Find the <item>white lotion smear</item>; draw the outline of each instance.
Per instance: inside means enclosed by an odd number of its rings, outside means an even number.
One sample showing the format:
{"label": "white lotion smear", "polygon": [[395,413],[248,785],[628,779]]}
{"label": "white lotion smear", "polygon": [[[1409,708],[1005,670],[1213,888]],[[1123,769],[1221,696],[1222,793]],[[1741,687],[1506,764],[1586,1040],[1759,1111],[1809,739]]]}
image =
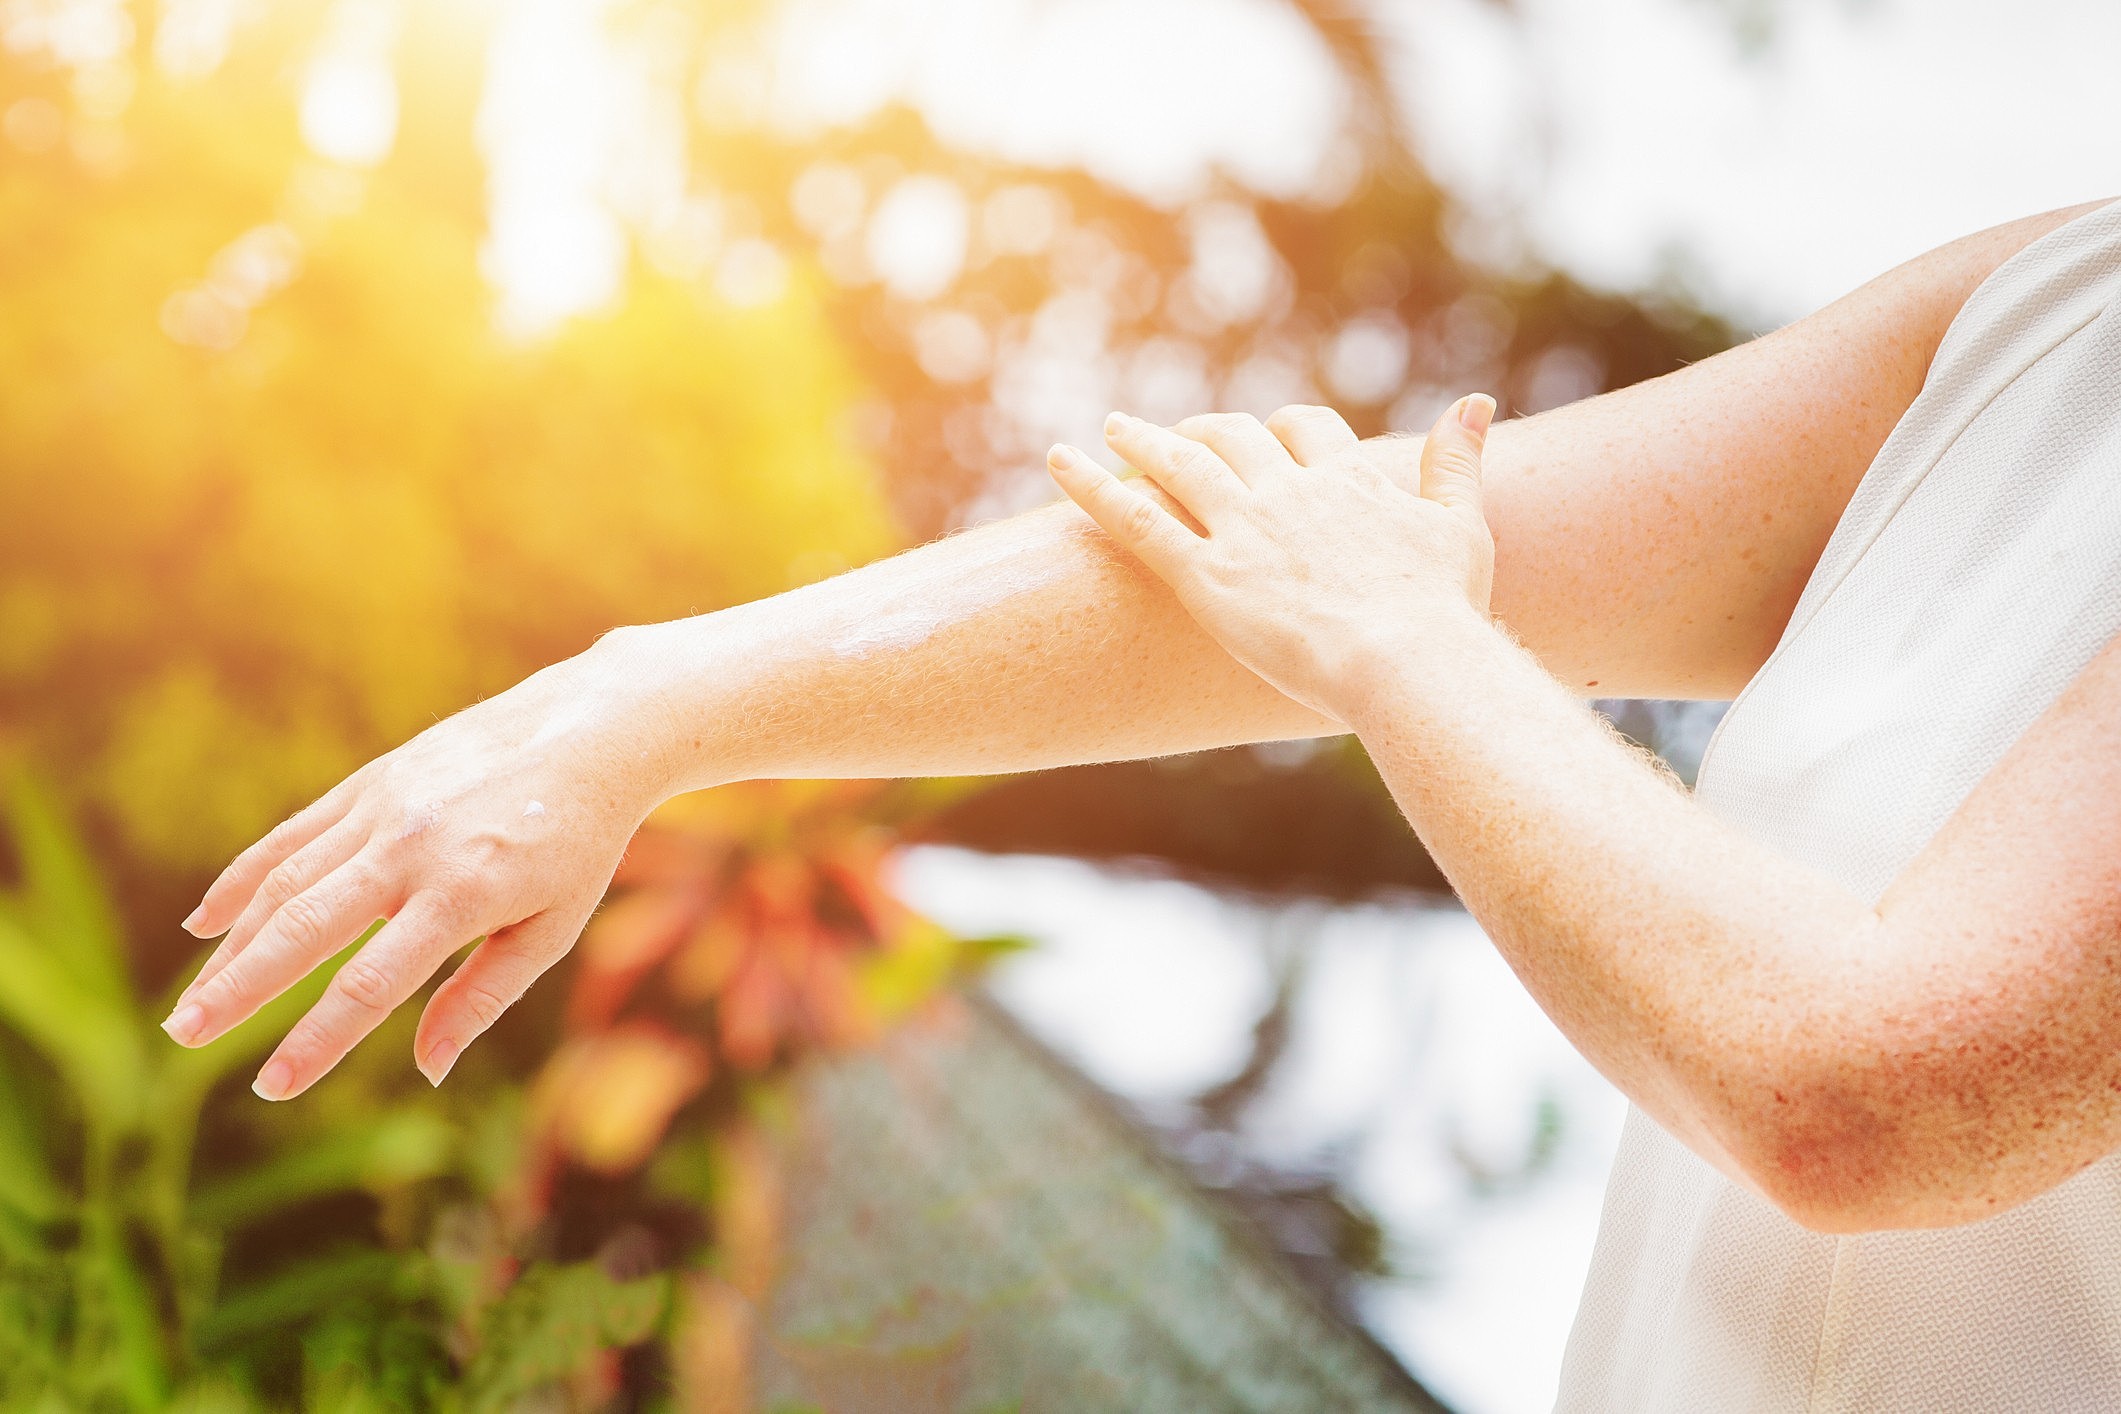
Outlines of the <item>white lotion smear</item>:
{"label": "white lotion smear", "polygon": [[[1043,563],[1024,563],[1033,548],[997,536],[975,556],[952,563],[935,564],[898,581],[858,611],[858,619],[830,642],[831,652],[842,658],[865,658],[879,652],[904,650],[918,646],[943,629],[1062,579],[1068,566],[1050,559]],[[843,591],[853,588],[858,575],[830,581]]]}
{"label": "white lotion smear", "polygon": [[526,749],[534,750],[549,745],[574,731],[588,721],[596,704],[593,700],[576,699],[552,715],[526,743]]}
{"label": "white lotion smear", "polygon": [[397,836],[401,840],[409,840],[428,833],[441,821],[445,812],[445,802],[433,799],[410,812],[407,823]]}

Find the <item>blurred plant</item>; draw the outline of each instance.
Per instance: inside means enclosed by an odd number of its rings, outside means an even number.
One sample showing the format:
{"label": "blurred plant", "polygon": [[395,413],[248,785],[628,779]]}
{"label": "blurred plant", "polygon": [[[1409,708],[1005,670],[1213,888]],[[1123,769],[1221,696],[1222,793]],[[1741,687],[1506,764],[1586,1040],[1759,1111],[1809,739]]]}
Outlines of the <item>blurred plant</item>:
{"label": "blurred plant", "polygon": [[614,624],[669,618],[765,595],[896,548],[902,541],[842,414],[862,388],[810,286],[794,279],[763,303],[644,271],[613,309],[528,342],[498,329],[481,265],[485,223],[474,116],[479,53],[464,9],[416,7],[391,84],[404,118],[388,162],[364,166],[308,151],[290,78],[334,42],[333,17],[360,7],[299,3],[233,8],[211,71],[166,61],[168,32],[210,7],[0,3],[0,531],[0,722],[80,810],[128,881],[191,888],[276,816],[443,714],[583,647]]}
{"label": "blurred plant", "polygon": [[[314,977],[215,1046],[191,1052],[166,1045],[132,990],[114,917],[86,857],[43,791],[21,775],[8,783],[4,821],[19,880],[0,900],[0,1409],[508,1409],[532,1395],[583,1410],[742,1373],[741,1324],[771,1278],[778,1223],[772,1077],[811,1049],[854,1043],[974,957],[880,892],[877,827],[848,823],[878,792],[806,787],[795,806],[758,792],[691,804],[650,827],[566,997],[572,1040],[528,1079],[488,1055],[439,1093],[419,1085],[402,1062],[409,1022],[394,1023],[305,1104],[266,1107],[236,1083],[326,983]],[[693,1037],[678,1029],[696,1004],[714,1013]],[[678,1004],[649,1021],[648,991]]]}
{"label": "blurred plant", "polygon": [[[1728,346],[1734,331],[1676,296],[1604,293],[1534,264],[1496,265],[1468,252],[1496,244],[1420,164],[1389,77],[1397,57],[1361,2],[1286,0],[1317,41],[1317,54],[1291,53],[1289,64],[1334,70],[1345,98],[1343,120],[1304,190],[1263,192],[1230,171],[1209,170],[1186,189],[1144,194],[1077,166],[1038,166],[940,136],[912,104],[887,100],[818,132],[777,130],[767,112],[683,98],[726,91],[732,69],[771,73],[791,34],[787,6],[763,5],[745,23],[706,29],[662,71],[690,164],[692,209],[741,211],[748,229],[815,262],[826,307],[874,391],[858,425],[888,472],[887,486],[903,519],[919,533],[1048,498],[1041,456],[1052,440],[1087,436],[1114,405],[1167,421],[1210,407],[1264,414],[1287,401],[1331,402],[1363,434],[1424,427],[1459,389],[1492,389],[1511,414],[1532,413],[1662,373]],[[900,235],[920,231],[924,261],[893,261]],[[650,252],[672,250],[650,216],[641,236]],[[828,0],[800,12],[814,25],[836,9]],[[645,29],[670,12],[650,6],[634,15]],[[1184,62],[1214,64],[1209,41]]]}

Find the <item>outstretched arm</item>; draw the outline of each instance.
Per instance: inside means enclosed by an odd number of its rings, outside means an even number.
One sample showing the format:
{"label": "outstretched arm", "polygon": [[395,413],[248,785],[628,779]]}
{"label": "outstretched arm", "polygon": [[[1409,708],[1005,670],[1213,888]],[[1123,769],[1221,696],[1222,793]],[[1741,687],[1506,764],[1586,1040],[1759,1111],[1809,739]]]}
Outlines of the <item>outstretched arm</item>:
{"label": "outstretched arm", "polygon": [[[276,1100],[306,1088],[473,937],[486,938],[431,1000],[415,1044],[420,1067],[437,1081],[458,1054],[574,942],[640,819],[668,795],[744,777],[983,774],[1339,731],[1341,723],[1270,688],[1202,632],[1165,588],[1064,505],[965,533],[808,589],[696,619],[615,632],[589,651],[447,720],[360,771],[241,855],[185,925],[200,936],[227,935],[166,1026],[185,1045],[209,1043],[380,918],[390,918],[260,1072],[258,1092]],[[1553,674],[1597,696],[1729,696],[1767,654],[1860,473],[1919,388],[1941,335],[1969,291],[2001,260],[2072,213],[2059,213],[1968,238],[1913,262],[1788,329],[1661,379],[1496,430],[1491,451],[1490,517],[1498,544],[1494,608]],[[1417,481],[1418,441],[1374,443],[1377,463],[1407,486]],[[1831,396],[1842,414],[1828,425],[1812,409]]]}

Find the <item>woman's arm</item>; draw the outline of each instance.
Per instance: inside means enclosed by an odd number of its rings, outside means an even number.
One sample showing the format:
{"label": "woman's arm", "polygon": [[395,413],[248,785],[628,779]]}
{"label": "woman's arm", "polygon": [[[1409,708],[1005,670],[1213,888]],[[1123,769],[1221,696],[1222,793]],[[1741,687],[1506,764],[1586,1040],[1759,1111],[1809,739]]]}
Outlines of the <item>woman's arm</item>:
{"label": "woman's arm", "polygon": [[[365,768],[244,853],[215,884],[186,927],[225,939],[166,1025],[176,1039],[196,1046],[222,1034],[382,916],[391,918],[261,1073],[259,1092],[278,1099],[308,1086],[472,937],[488,937],[431,1001],[415,1050],[432,1078],[573,943],[639,820],[667,795],[743,777],[982,774],[1338,731],[1340,724],[1275,692],[1204,634],[1165,589],[1064,505],[965,533],[811,588],[702,618],[616,632],[589,651],[451,718]],[[1727,696],[1765,657],[1860,473],[1918,389],[1947,323],[1988,270],[2071,213],[2057,213],[1965,239],[1911,263],[1794,326],[1670,376],[1496,430],[1490,503],[1500,545],[1495,608],[1553,672],[1590,695]],[[1390,439],[1373,445],[1380,466],[1412,485],[1420,444]],[[1806,411],[1832,389],[1847,410],[1841,426],[1822,429]]]}
{"label": "woman's arm", "polygon": [[[1469,398],[1430,435],[1418,495],[1391,484],[1329,411],[1288,420],[1280,442],[1248,419],[1198,419],[1174,432],[1115,418],[1113,447],[1171,491],[1206,533],[1198,535],[1069,449],[1055,449],[1055,475],[1110,533],[1168,581],[1206,629],[1281,690],[1352,726],[1451,883],[1546,1011],[1603,1072],[1691,1148],[1820,1231],[1949,1225],[1987,1216],[2046,1191],[2121,1144],[2121,641],[2107,647],[1977,788],[1875,906],[1721,824],[1603,724],[1486,616],[1493,550],[1481,512],[1479,402]],[[1815,425],[1831,430],[1848,403],[1832,397],[1817,405]]]}

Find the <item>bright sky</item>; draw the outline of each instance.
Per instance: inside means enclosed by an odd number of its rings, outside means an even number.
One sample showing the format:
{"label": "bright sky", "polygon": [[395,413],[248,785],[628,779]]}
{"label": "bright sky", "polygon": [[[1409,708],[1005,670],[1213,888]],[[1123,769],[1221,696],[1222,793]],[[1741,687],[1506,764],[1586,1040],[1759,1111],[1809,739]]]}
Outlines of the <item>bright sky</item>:
{"label": "bright sky", "polygon": [[1515,25],[1478,0],[1440,0],[1417,7],[1378,6],[1379,14],[1419,15],[1403,32],[1405,88],[1432,167],[1489,213],[1519,215],[1537,251],[1591,280],[1623,288],[1651,281],[1674,251],[1695,265],[1711,302],[1759,326],[1806,312],[1903,259],[1967,232],[2044,209],[2121,194],[2121,95],[2113,65],[2121,50],[2121,7],[2108,0],[1783,0],[1784,26],[1765,52],[1747,61],[1733,42],[1724,5],[1699,0],[1518,0],[1524,19]]}

